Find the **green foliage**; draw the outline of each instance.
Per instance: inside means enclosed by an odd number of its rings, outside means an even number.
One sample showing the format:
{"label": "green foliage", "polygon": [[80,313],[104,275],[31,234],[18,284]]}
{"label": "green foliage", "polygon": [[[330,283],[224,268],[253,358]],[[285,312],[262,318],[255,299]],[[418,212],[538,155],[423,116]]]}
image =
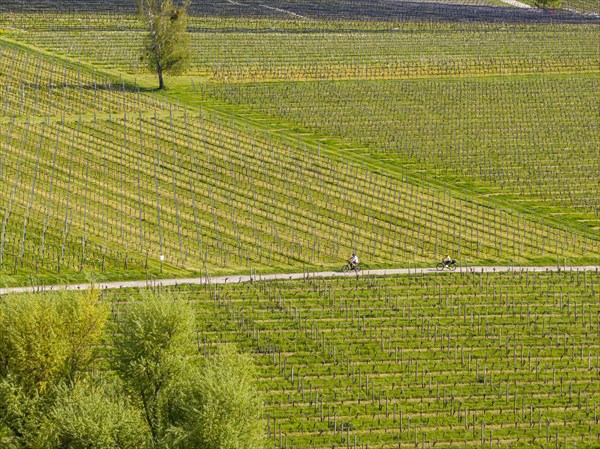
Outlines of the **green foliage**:
{"label": "green foliage", "polygon": [[63,383],[50,386],[43,395],[35,392],[29,394],[9,379],[5,379],[0,384],[0,400],[2,404],[2,423],[13,437],[6,438],[15,447],[27,448],[112,449],[142,449],[148,447],[148,430],[142,418],[140,411],[118,396],[118,389],[111,385],[102,386],[85,381],[72,385]]}
{"label": "green foliage", "polygon": [[67,357],[67,349],[61,333],[61,323],[55,301],[48,297],[44,297],[37,301],[32,294],[28,296],[5,302],[0,313],[0,357],[2,358],[0,375],[4,378],[11,376],[14,382],[30,391],[44,391],[48,383],[52,382],[59,377]]}
{"label": "green foliage", "polygon": [[114,349],[114,367],[136,402],[141,404],[147,424],[151,431],[154,447],[174,447],[217,449],[247,449],[262,448],[264,441],[264,424],[261,420],[262,412],[262,400],[252,385],[257,375],[250,356],[238,354],[233,347],[226,346],[214,356],[202,363],[191,338],[194,333],[194,314],[189,305],[165,295],[155,296],[149,295],[129,306],[124,316],[115,326]]}
{"label": "green foliage", "polygon": [[36,391],[27,391],[15,381],[14,376],[9,376],[0,380],[0,434],[5,433],[4,439],[9,447],[38,447],[43,437],[40,433],[41,428],[39,425],[43,418],[43,411],[48,405],[48,401]]}
{"label": "green foliage", "polygon": [[[262,401],[251,384],[256,375],[250,357],[238,354],[229,346],[204,363],[198,355],[194,340],[196,323],[194,311],[189,305],[166,294],[148,294],[125,308],[123,316],[116,316],[110,340],[103,331],[108,315],[107,307],[99,302],[97,291],[79,293],[60,292],[41,296],[33,294],[11,297],[0,304],[0,446],[20,448],[124,449],[145,448],[263,448]],[[94,368],[100,352],[105,356]],[[105,369],[113,366],[117,376]],[[96,375],[99,367],[103,375]]]}
{"label": "green foliage", "polygon": [[178,437],[175,423],[182,419],[180,411],[181,394],[190,388],[191,375],[197,365],[197,357],[192,338],[194,334],[194,314],[186,304],[168,297],[148,295],[144,299],[129,306],[126,314],[114,326],[114,339],[113,366],[135,401],[141,405],[146,422],[150,429],[154,447],[166,447],[168,441]]}
{"label": "green foliage", "polygon": [[185,0],[180,7],[176,7],[171,0],[138,0],[138,7],[141,20],[148,26],[148,34],[144,40],[145,55],[149,68],[157,73],[159,80],[159,89],[164,88],[163,73],[179,74],[185,70],[189,63],[190,46],[187,32],[187,15],[186,10],[192,0]]}
{"label": "green foliage", "polygon": [[98,357],[98,350],[104,326],[108,316],[108,309],[98,302],[98,291],[89,291],[81,293],[55,292],[41,296],[34,294],[10,297],[0,304],[0,424],[9,430],[18,447],[53,447],[51,441],[54,427],[45,414],[54,402],[61,389],[74,387],[81,377]]}
{"label": "green foliage", "polygon": [[66,346],[67,352],[63,372],[70,382],[74,382],[80,374],[86,371],[98,356],[98,348],[109,313],[108,308],[99,302],[97,290],[83,294],[78,300],[73,300],[72,294],[68,295],[61,303],[59,312],[63,326],[63,342]]}
{"label": "green foliage", "polygon": [[115,396],[115,392],[108,386],[101,386],[86,382],[82,382],[72,389],[63,387],[58,389],[58,397],[49,412],[47,419],[48,424],[53,430],[57,447],[75,449],[84,449],[92,447],[96,449],[141,449],[149,447],[148,430],[139,410],[122,398]]}
{"label": "green foliage", "polygon": [[263,415],[262,399],[253,386],[253,382],[256,377],[256,371],[251,357],[245,354],[238,354],[233,346],[227,345],[219,349],[217,353],[206,361],[201,371],[196,388],[197,394],[195,398],[197,405],[193,419],[194,424],[190,437],[191,447],[202,449],[260,449],[264,447],[264,422],[257,418]]}
{"label": "green foliage", "polygon": [[98,355],[97,349],[108,314],[107,308],[98,302],[98,292],[91,291],[80,294],[70,294],[65,292],[49,294],[41,297],[34,294],[15,297],[1,304],[0,311],[0,377],[4,378],[9,377],[27,391],[36,391],[43,393],[49,385],[63,381],[74,382],[79,374],[88,368]]}

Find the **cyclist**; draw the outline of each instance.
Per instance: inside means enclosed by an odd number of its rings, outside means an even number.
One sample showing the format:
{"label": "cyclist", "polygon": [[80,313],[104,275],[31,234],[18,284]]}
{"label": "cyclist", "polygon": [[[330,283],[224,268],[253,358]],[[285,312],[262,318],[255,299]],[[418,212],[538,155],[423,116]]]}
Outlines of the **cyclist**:
{"label": "cyclist", "polygon": [[358,256],[354,253],[353,253],[351,258],[348,260],[348,264],[350,268],[350,269],[355,270],[358,265],[359,261]]}
{"label": "cyclist", "polygon": [[453,263],[456,263],[456,260],[452,259],[449,255],[446,255],[442,260],[442,261],[446,267]]}

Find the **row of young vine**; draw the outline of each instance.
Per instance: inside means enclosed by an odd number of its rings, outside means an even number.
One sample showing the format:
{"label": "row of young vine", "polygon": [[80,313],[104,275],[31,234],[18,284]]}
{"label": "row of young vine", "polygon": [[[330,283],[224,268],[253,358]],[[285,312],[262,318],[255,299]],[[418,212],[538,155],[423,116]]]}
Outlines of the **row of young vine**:
{"label": "row of young vine", "polygon": [[[232,341],[253,352],[261,367],[260,385],[266,396],[269,435],[277,448],[351,448],[466,447],[483,448],[550,447],[554,448],[593,447],[600,436],[600,394],[597,378],[600,373],[600,328],[598,302],[598,272],[536,273],[521,271],[501,274],[468,272],[443,276],[422,275],[390,277],[319,279],[308,277],[303,281],[268,281],[176,288],[176,295],[197,305],[200,315],[212,319],[199,322],[199,350],[209,352],[222,342]],[[136,294],[105,292],[105,299],[112,301],[115,314],[119,312],[121,302],[135,300]]]}

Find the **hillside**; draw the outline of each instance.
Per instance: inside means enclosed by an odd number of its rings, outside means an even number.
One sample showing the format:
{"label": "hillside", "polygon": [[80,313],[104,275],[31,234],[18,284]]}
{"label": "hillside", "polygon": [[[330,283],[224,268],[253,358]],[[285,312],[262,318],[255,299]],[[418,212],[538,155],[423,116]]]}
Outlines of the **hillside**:
{"label": "hillside", "polygon": [[399,30],[391,32],[385,22],[352,20],[290,20],[267,14],[247,23],[231,17],[192,16],[193,70],[160,96],[150,90],[152,79],[136,57],[141,37],[140,26],[132,16],[96,13],[97,5],[91,1],[86,12],[45,15],[11,13],[3,17],[5,43],[1,45],[3,98],[2,193],[7,200],[2,209],[2,241],[0,246],[4,283],[45,282],[55,279],[111,279],[235,272],[259,268],[266,271],[337,266],[355,249],[370,266],[425,265],[450,252],[465,263],[595,263],[598,252],[598,189],[595,182],[594,143],[598,139],[593,97],[598,81],[598,28],[579,25],[567,27],[524,25],[501,29],[484,21],[463,25],[398,21]]}
{"label": "hillside", "polygon": [[[167,89],[161,92],[140,55],[143,35],[132,0],[0,0],[0,287],[114,281],[119,288],[96,291],[112,321],[121,320],[129,304],[157,293],[184,301],[197,312],[192,346],[205,356],[231,341],[257,362],[257,385],[264,395],[269,449],[522,448],[598,449],[600,390],[600,315],[598,290],[600,258],[600,109],[600,24],[596,1],[563,0],[563,10],[516,9],[499,0],[436,1],[344,0],[194,0],[190,8],[191,66],[186,75],[166,78]],[[353,251],[366,269],[406,268],[403,275],[311,276],[315,271],[338,271]],[[99,384],[114,375],[105,353],[83,377]],[[459,260],[457,272],[437,272],[432,268],[446,253]],[[11,447],[17,435],[0,415],[0,446]],[[156,286],[159,278],[203,280],[202,285]],[[151,288],[123,288],[126,280],[139,280]]]}
{"label": "hillside", "polygon": [[122,80],[116,83],[74,65],[9,44],[2,46],[5,125],[3,129],[2,190],[7,201],[3,209],[1,253],[5,272],[15,275],[41,271],[61,273],[112,272],[131,277],[164,270],[174,273],[229,271],[254,268],[269,269],[299,266],[335,266],[356,248],[371,265],[426,263],[449,251],[466,260],[555,261],[585,259],[598,251],[596,239],[538,223],[517,212],[502,210],[488,201],[458,197],[415,180],[410,170],[345,159],[344,154],[309,136],[299,136],[274,129],[255,129],[236,116],[227,116],[207,108],[197,111],[159,101]]}

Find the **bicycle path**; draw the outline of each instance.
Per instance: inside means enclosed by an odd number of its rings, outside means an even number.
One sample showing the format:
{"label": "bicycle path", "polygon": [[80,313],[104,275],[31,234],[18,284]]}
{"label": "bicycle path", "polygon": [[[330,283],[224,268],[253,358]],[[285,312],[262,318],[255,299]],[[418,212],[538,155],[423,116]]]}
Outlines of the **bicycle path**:
{"label": "bicycle path", "polygon": [[[353,272],[334,272],[330,271],[277,274],[231,275],[227,276],[167,279],[127,281],[120,281],[93,283],[88,283],[4,288],[0,288],[0,296],[15,293],[36,292],[62,290],[86,290],[91,288],[102,289],[139,288],[151,288],[184,285],[202,285],[253,282],[257,282],[273,280],[297,280],[315,278],[380,276],[391,275],[416,275],[452,273],[446,270],[442,272],[432,268],[404,268],[398,269],[364,270],[359,273]],[[570,272],[585,271],[600,271],[600,266],[546,266],[538,267],[516,266],[475,266],[471,267],[459,267],[453,273],[489,273],[512,272],[529,272],[566,271]]]}

